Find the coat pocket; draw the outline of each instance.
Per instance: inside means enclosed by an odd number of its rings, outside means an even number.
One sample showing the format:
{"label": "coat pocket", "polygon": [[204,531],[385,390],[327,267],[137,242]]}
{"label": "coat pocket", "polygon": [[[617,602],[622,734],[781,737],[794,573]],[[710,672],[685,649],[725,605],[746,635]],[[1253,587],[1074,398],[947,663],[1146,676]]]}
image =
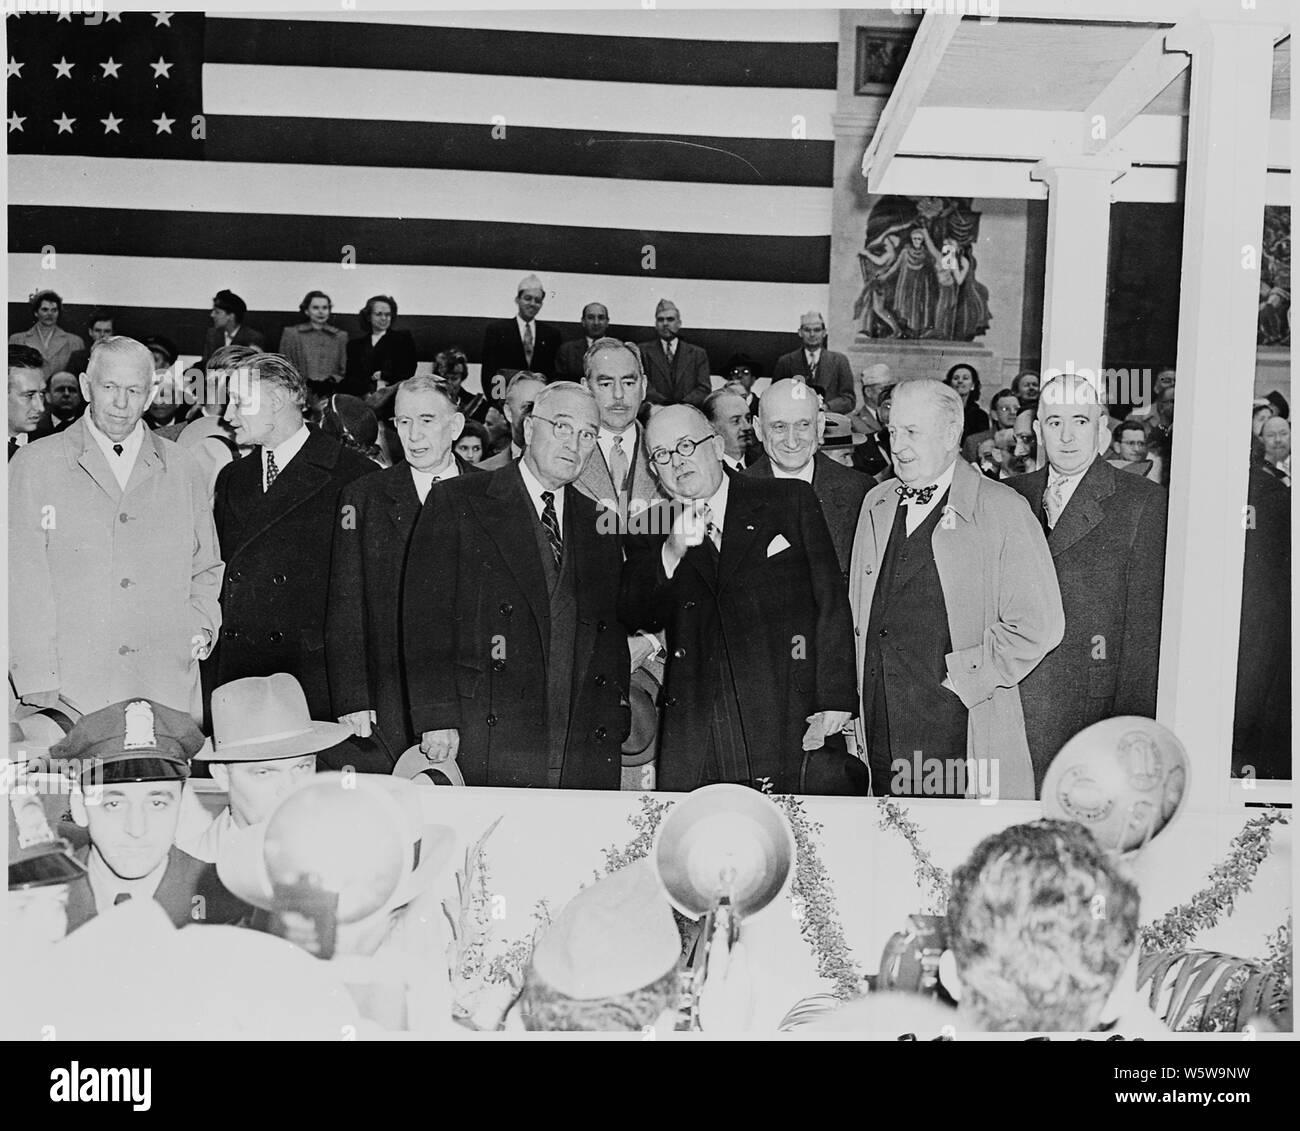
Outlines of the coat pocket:
{"label": "coat pocket", "polygon": [[1116,694],[1117,684],[1117,670],[1115,665],[1110,663],[1094,663],[1088,670],[1088,697],[1095,699],[1113,698]]}
{"label": "coat pocket", "polygon": [[457,663],[455,667],[455,682],[457,691],[460,696],[466,698],[475,698],[480,690],[485,672],[477,668]]}

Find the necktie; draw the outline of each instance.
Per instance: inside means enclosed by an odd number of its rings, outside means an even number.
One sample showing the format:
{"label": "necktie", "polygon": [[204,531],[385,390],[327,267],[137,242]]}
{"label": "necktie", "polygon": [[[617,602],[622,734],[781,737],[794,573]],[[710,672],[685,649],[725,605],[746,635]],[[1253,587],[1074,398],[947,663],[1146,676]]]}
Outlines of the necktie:
{"label": "necktie", "polygon": [[715,523],[713,514],[709,506],[705,505],[700,512],[706,523],[706,534],[716,551],[720,553],[722,537],[721,527]]}
{"label": "necktie", "polygon": [[675,342],[671,341],[666,341],[664,344],[664,350],[669,366],[672,365],[674,354],[674,348]]}
{"label": "necktie", "polygon": [[267,458],[266,467],[266,490],[269,490],[274,481],[278,476],[279,472],[273,452],[268,449],[266,453]]}
{"label": "necktie", "polygon": [[923,506],[928,504],[937,489],[937,484],[922,488],[913,488],[905,486],[896,487],[896,493],[905,501],[910,502],[914,497],[918,504]]}
{"label": "necktie", "polygon": [[546,530],[557,568],[561,565],[563,545],[558,519],[554,506],[554,492],[545,491],[540,494],[544,507],[541,519],[543,525]]}
{"label": "necktie", "polygon": [[119,892],[114,898],[113,904],[116,906],[120,905],[132,899],[131,893],[125,892]]}
{"label": "necktie", "polygon": [[124,449],[122,444],[114,444],[113,447],[114,454],[120,457],[123,453]]}
{"label": "necktie", "polygon": [[1064,508],[1063,479],[1058,478],[1050,482],[1044,496],[1044,505],[1047,517],[1048,529],[1054,529]]}
{"label": "necktie", "polygon": [[534,348],[534,331],[532,321],[525,323],[525,330],[523,340],[523,344],[525,356],[527,363],[531,368]]}
{"label": "necktie", "polygon": [[613,440],[610,461],[610,471],[616,493],[621,496],[628,470],[628,461],[627,456],[622,447],[622,435],[616,435]]}

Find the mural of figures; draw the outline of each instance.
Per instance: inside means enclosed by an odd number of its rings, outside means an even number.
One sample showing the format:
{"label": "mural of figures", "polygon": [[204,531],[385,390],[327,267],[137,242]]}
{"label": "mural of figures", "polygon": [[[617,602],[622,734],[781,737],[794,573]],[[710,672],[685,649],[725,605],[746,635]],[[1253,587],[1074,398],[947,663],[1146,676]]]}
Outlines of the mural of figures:
{"label": "mural of figures", "polygon": [[1258,345],[1290,346],[1290,208],[1283,206],[1266,206],[1261,254],[1261,269],[1259,291],[1260,298],[1257,341]]}
{"label": "mural of figures", "polygon": [[878,199],[868,217],[864,248],[858,254],[864,284],[853,310],[864,335],[874,338],[921,338],[969,342],[987,331],[990,320],[987,288],[977,280],[974,245],[978,237],[979,214],[972,211],[970,198],[884,196]]}

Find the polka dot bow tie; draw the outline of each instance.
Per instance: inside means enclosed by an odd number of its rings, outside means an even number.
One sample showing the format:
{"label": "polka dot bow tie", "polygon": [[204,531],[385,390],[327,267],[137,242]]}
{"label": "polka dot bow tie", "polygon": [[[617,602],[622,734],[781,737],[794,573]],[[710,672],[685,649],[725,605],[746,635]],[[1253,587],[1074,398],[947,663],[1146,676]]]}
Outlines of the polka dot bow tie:
{"label": "polka dot bow tie", "polygon": [[936,491],[938,484],[920,488],[913,488],[905,486],[896,487],[897,494],[905,501],[915,498],[918,503],[923,506],[928,504]]}

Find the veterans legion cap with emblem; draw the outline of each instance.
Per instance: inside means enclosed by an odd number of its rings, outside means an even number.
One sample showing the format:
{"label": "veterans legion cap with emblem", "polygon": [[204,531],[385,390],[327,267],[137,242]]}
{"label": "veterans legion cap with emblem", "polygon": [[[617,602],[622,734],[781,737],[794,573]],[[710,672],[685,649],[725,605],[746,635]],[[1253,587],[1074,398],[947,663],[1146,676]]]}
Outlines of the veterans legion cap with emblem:
{"label": "veterans legion cap with emblem", "polygon": [[184,780],[190,776],[189,761],[204,743],[203,735],[189,714],[147,699],[139,698],[120,702],[83,716],[68,735],[50,750],[51,758],[77,761],[83,783],[89,776],[97,783],[115,783]]}

